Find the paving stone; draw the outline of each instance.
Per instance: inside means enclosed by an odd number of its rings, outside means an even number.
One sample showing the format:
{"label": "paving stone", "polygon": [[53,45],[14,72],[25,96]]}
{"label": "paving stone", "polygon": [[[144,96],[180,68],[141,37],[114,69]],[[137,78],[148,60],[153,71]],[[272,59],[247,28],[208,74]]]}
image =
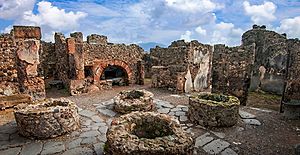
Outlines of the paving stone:
{"label": "paving stone", "polygon": [[66,144],[66,148],[71,149],[75,148],[79,146],[80,146],[80,144],[82,140],[82,138],[78,138],[74,140],[73,140]]}
{"label": "paving stone", "polygon": [[100,133],[105,134],[106,134],[106,133],[108,129],[108,127],[106,126],[102,126],[104,127],[100,127],[98,130]]}
{"label": "paving stone", "polygon": [[18,147],[14,148],[10,148],[6,150],[0,151],[0,155],[18,155],[21,149],[21,147]]}
{"label": "paving stone", "polygon": [[155,103],[158,104],[165,108],[174,108],[175,106],[166,101],[159,100]]}
{"label": "paving stone", "polygon": [[1,133],[0,136],[0,141],[8,141],[9,139],[9,134],[5,133]]}
{"label": "paving stone", "polygon": [[96,153],[96,155],[102,155],[105,153],[103,151],[105,143],[99,142],[101,143],[97,143],[93,145],[94,147],[94,149]]}
{"label": "paving stone", "polygon": [[17,132],[18,130],[16,126],[6,125],[2,126],[0,126],[0,133],[3,134],[12,134]]}
{"label": "paving stone", "polygon": [[225,149],[225,150],[221,152],[221,155],[238,155],[236,152],[229,148]]}
{"label": "paving stone", "polygon": [[107,140],[106,135],[102,134],[97,137],[99,140],[100,141],[105,143]]}
{"label": "paving stone", "polygon": [[187,125],[186,123],[186,126],[191,127],[195,124],[188,123]]}
{"label": "paving stone", "polygon": [[168,115],[175,116],[175,112],[169,112]]}
{"label": "paving stone", "polygon": [[63,142],[47,142],[46,144],[45,142],[43,149],[41,153],[41,155],[45,155],[58,153],[63,151],[65,150],[65,146],[64,146]]}
{"label": "paving stone", "polygon": [[27,144],[22,147],[22,151],[21,151],[20,155],[35,155],[39,154],[42,150],[43,146],[43,144],[39,142],[35,142],[33,143]]}
{"label": "paving stone", "polygon": [[215,140],[205,145],[203,148],[204,151],[210,154],[217,154],[219,153],[226,148],[229,147],[230,144],[227,142],[220,139],[216,139],[218,140]]}
{"label": "paving stone", "polygon": [[187,114],[184,112],[180,111],[176,111],[175,114],[175,116],[185,116]]}
{"label": "paving stone", "polygon": [[23,145],[32,141],[33,140],[28,139],[24,137],[22,137],[17,133],[13,133],[15,134],[10,135],[10,145],[11,147]]}
{"label": "paving stone", "polygon": [[61,155],[93,155],[93,150],[87,147],[78,147],[76,148],[74,148],[66,151]]}
{"label": "paving stone", "polygon": [[75,131],[71,133],[71,136],[74,137],[80,135],[80,132],[76,131]]}
{"label": "paving stone", "polygon": [[102,114],[106,115],[110,117],[113,117],[117,114],[115,112],[109,109],[98,109],[98,111]]}
{"label": "paving stone", "polygon": [[183,122],[188,121],[188,120],[187,116],[180,116],[179,120]]}
{"label": "paving stone", "polygon": [[183,111],[182,110],[181,108],[174,108],[170,110],[172,111],[171,112]]}
{"label": "paving stone", "polygon": [[81,124],[85,126],[90,126],[92,122],[92,120],[83,120],[82,119]]}
{"label": "paving stone", "polygon": [[199,148],[200,147],[201,147],[210,142],[214,139],[213,137],[209,137],[210,134],[208,133],[206,133],[196,138],[195,147]]}
{"label": "paving stone", "polygon": [[263,109],[251,107],[249,108],[255,110],[269,113],[273,111],[269,110]]}
{"label": "paving stone", "polygon": [[170,108],[161,108],[156,111],[160,113],[167,114],[170,110]]}
{"label": "paving stone", "polygon": [[256,119],[243,119],[243,121],[247,124],[251,125],[260,126],[261,124],[261,122]]}
{"label": "paving stone", "polygon": [[103,105],[109,105],[114,104],[114,100],[113,99],[106,101],[102,102]]}
{"label": "paving stone", "polygon": [[88,144],[92,144],[97,143],[97,138],[95,137],[86,137],[88,138],[83,138],[80,144],[84,145]]}
{"label": "paving stone", "polygon": [[245,111],[241,110],[239,110],[239,114],[241,118],[246,119],[252,119],[256,118],[256,116]]}
{"label": "paving stone", "polygon": [[80,137],[95,137],[101,134],[97,131],[86,131],[88,132],[84,132],[80,134]]}
{"label": "paving stone", "polygon": [[184,108],[182,108],[182,111],[187,112],[188,112],[188,107]]}
{"label": "paving stone", "polygon": [[108,119],[106,122],[108,126],[110,126],[112,121],[112,119]]}
{"label": "paving stone", "polygon": [[222,139],[225,138],[226,135],[224,134],[226,133],[218,132],[211,131],[211,133],[212,133],[218,137]]}
{"label": "paving stone", "polygon": [[104,122],[104,120],[98,116],[96,115],[92,116],[91,118],[94,122],[99,123]]}
{"label": "paving stone", "polygon": [[86,109],[81,111],[80,110],[79,115],[84,116],[90,118],[97,113],[94,112],[89,110],[87,110]]}
{"label": "paving stone", "polygon": [[107,126],[107,124],[103,122],[101,123],[95,123],[91,126],[99,126],[97,127]]}
{"label": "paving stone", "polygon": [[187,108],[187,106],[183,105],[177,105],[176,108]]}

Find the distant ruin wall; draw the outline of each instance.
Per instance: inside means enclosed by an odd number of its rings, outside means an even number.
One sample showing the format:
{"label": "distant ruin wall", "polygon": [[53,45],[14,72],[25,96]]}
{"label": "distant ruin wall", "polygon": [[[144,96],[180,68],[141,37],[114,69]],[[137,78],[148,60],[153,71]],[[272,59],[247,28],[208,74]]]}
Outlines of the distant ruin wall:
{"label": "distant ruin wall", "polygon": [[69,60],[67,48],[67,43],[66,39],[63,34],[59,33],[55,33],[55,37],[54,35],[55,41],[55,45],[56,63],[56,67],[58,79],[63,81],[64,83],[68,83],[69,81]]}
{"label": "distant ruin wall", "polygon": [[50,42],[46,42],[42,41],[41,44],[40,57],[39,74],[44,76],[46,78],[44,79],[52,78],[57,79],[56,64],[57,63],[55,51],[55,44]]}
{"label": "distant ruin wall", "polygon": [[288,62],[287,69],[288,67],[286,81],[286,86],[285,88],[283,101],[286,103],[290,102],[292,103],[296,103],[300,104],[300,42],[299,40],[291,39],[289,40],[288,41],[288,48],[289,46],[288,55]]}
{"label": "distant ruin wall", "polygon": [[287,40],[285,34],[279,34],[273,31],[266,30],[266,28],[262,26],[258,26],[254,25],[252,30],[245,32],[242,37],[242,42],[244,46],[250,45],[254,43],[256,44],[256,48],[255,61],[253,68],[253,75],[250,89],[253,90],[260,89],[264,91],[278,94],[282,94],[283,90],[284,80],[284,76],[286,71],[287,53]]}
{"label": "distant ruin wall", "polygon": [[224,45],[215,45],[214,48],[212,67],[212,93],[222,93],[228,95],[233,95],[239,98],[242,105],[246,105],[247,98],[248,94],[248,90],[250,85],[250,81],[253,63],[254,63],[254,59],[255,45],[248,46],[228,47]]}

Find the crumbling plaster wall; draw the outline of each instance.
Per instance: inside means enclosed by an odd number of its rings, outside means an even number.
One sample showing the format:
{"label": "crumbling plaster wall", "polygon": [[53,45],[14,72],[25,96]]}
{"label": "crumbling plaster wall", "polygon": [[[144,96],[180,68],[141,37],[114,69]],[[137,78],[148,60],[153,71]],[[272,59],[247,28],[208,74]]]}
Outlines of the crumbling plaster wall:
{"label": "crumbling plaster wall", "polygon": [[155,87],[163,87],[175,89],[180,92],[201,91],[208,88],[210,84],[211,57],[213,48],[209,45],[202,44],[196,41],[194,41],[187,43],[182,40],[173,42],[168,48],[163,48],[157,47],[150,50],[150,56],[147,56],[148,61],[146,66],[152,66],[152,71],[151,71],[153,83],[152,86]]}

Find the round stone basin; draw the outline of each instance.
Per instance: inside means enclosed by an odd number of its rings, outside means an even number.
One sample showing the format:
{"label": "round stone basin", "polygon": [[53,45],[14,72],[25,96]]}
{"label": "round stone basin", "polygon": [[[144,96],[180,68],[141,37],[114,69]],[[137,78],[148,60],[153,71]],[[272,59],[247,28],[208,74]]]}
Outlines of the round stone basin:
{"label": "round stone basin", "polygon": [[190,121],[196,124],[203,125],[203,126],[220,127],[227,127],[232,126],[236,124],[238,120],[238,114],[240,102],[238,98],[233,96],[229,96],[220,94],[214,94],[204,93],[202,94],[194,95],[189,98],[189,106],[188,117]]}
{"label": "round stone basin", "polygon": [[78,111],[76,104],[69,100],[61,98],[62,99],[48,99],[40,101],[37,101],[32,104],[20,104],[15,107],[14,113],[18,128],[20,134],[31,139],[44,139],[57,137],[70,132],[78,129],[80,126]]}
{"label": "round stone basin", "polygon": [[153,93],[150,92],[145,90],[132,90],[130,91],[123,91],[118,94],[114,99],[115,107],[114,105],[114,110],[120,113],[125,114],[135,111],[151,111],[155,110],[155,106],[153,102]]}
{"label": "round stone basin", "polygon": [[107,135],[107,140],[105,148],[106,153],[113,155],[155,155],[159,154],[172,155],[188,155],[192,154],[193,150],[193,146],[194,142],[192,138],[187,135],[183,130],[177,120],[170,116],[153,112],[132,112],[132,113],[121,116],[112,121],[111,126],[108,130]]}

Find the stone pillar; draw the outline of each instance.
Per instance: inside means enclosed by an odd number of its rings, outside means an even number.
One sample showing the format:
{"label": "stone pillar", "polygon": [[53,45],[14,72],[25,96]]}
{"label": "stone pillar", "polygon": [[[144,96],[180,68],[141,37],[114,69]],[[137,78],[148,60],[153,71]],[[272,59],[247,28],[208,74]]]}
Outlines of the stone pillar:
{"label": "stone pillar", "polygon": [[82,80],[85,78],[84,75],[84,64],[83,47],[83,42],[75,38],[68,38],[67,41],[68,52],[69,62],[69,79]]}
{"label": "stone pillar", "polygon": [[19,26],[14,26],[12,33],[13,33],[17,47],[16,54],[17,56],[17,60],[18,79],[20,86],[20,92],[23,93],[28,94],[34,98],[32,99],[36,99],[45,98],[45,88],[44,77],[38,74],[38,65],[40,64],[39,57],[39,51],[41,47],[40,41],[41,37],[41,32],[39,27]]}
{"label": "stone pillar", "polygon": [[145,70],[144,63],[143,64],[142,60],[139,60],[138,62],[137,60],[137,78],[136,83],[140,85],[144,85],[144,81],[145,73],[144,68]]}
{"label": "stone pillar", "polygon": [[288,40],[288,48],[289,46],[288,53],[288,57],[287,72],[284,93],[282,100],[283,107],[282,107],[281,111],[284,111],[284,115],[289,119],[300,119],[300,41],[295,39],[290,39],[292,40]]}

